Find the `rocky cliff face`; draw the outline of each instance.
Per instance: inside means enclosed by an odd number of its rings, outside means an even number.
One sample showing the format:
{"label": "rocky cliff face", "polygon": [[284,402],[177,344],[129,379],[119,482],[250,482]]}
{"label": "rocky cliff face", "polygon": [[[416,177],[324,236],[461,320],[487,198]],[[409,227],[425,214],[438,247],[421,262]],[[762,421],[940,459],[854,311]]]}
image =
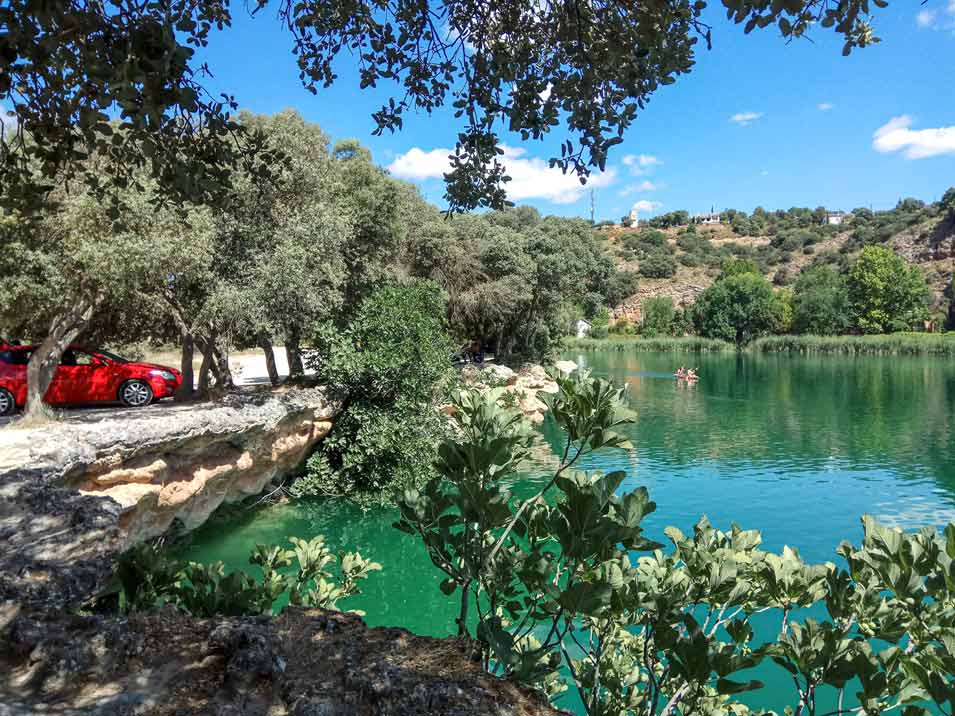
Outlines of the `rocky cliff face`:
{"label": "rocky cliff face", "polygon": [[276,477],[296,467],[331,426],[337,407],[319,388],[232,397],[218,404],[156,406],[140,412],[75,413],[68,419],[40,429],[6,429],[0,438],[0,537],[8,547],[0,553],[0,590],[16,590],[10,580],[19,575],[19,586],[64,602],[86,591],[98,572],[112,563],[112,556],[134,543],[164,533],[176,519],[189,530],[201,524],[219,505],[260,493]]}
{"label": "rocky cliff face", "polygon": [[219,504],[261,492],[275,476],[294,468],[329,429],[337,409],[319,389],[231,397],[220,404],[157,406],[141,411],[81,412],[42,430],[0,430],[0,654],[0,716],[52,713],[105,716],[372,716],[556,716],[544,696],[486,674],[468,640],[421,638],[401,629],[368,629],[356,615],[291,608],[276,617],[197,619],[173,609],[127,617],[78,616],[71,609],[102,587],[119,552],[131,543],[163,532],[176,519],[188,528],[198,526]]}

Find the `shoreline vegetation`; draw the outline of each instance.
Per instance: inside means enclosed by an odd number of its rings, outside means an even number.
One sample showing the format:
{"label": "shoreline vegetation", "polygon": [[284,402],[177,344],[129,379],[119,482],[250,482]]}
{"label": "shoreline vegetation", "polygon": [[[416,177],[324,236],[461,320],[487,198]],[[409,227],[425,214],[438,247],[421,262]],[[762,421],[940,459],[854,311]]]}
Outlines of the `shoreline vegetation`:
{"label": "shoreline vegetation", "polygon": [[[802,335],[783,335],[762,337],[754,341],[743,350],[750,353],[779,353],[802,354],[948,356],[955,356],[955,332],[935,334],[905,332],[894,334],[826,336]],[[644,338],[637,336],[613,336],[605,339],[573,338],[565,340],[563,348],[590,351],[618,351],[696,353],[710,353],[736,351],[736,347],[729,342],[692,336]]]}

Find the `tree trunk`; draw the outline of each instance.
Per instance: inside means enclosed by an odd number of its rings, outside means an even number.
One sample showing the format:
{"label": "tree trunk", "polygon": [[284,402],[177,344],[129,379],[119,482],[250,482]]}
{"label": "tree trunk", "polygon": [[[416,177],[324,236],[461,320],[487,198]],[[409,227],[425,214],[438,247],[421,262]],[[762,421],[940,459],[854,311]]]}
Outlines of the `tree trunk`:
{"label": "tree trunk", "polygon": [[193,360],[195,349],[195,339],[191,332],[184,332],[181,337],[181,355],[180,368],[182,380],[181,384],[175,394],[174,399],[181,402],[192,398],[194,393],[195,384],[194,383]]}
{"label": "tree trunk", "polygon": [[289,335],[286,340],[286,350],[289,368],[289,379],[304,376],[304,368],[301,356],[300,343],[300,339],[297,333]]}
{"label": "tree trunk", "polygon": [[274,349],[268,334],[263,331],[257,334],[257,341],[265,354],[266,366],[270,382],[274,386],[279,385],[279,375],[277,370]]}
{"label": "tree trunk", "polygon": [[216,363],[216,375],[218,383],[218,387],[227,390],[232,390],[235,386],[228,359],[228,349],[222,346],[218,341],[213,341],[213,351]]}
{"label": "tree trunk", "polygon": [[97,296],[91,298],[85,297],[76,302],[68,312],[56,316],[53,320],[48,334],[31,355],[27,368],[27,395],[24,414],[28,417],[36,417],[43,413],[43,398],[53,378],[63,352],[79,335],[88,324],[101,298]]}
{"label": "tree trunk", "polygon": [[198,393],[203,397],[208,396],[209,382],[209,373],[213,365],[214,337],[210,337],[203,339],[204,343],[200,343],[203,354],[199,372],[198,385]]}
{"label": "tree trunk", "polygon": [[163,296],[170,308],[173,318],[176,323],[180,333],[181,347],[180,371],[182,375],[182,381],[174,396],[174,400],[178,402],[192,399],[195,394],[195,378],[193,368],[193,361],[194,353],[197,346],[201,351],[203,345],[200,338],[195,335],[192,328],[185,318],[185,310],[177,300],[170,294],[164,292]]}

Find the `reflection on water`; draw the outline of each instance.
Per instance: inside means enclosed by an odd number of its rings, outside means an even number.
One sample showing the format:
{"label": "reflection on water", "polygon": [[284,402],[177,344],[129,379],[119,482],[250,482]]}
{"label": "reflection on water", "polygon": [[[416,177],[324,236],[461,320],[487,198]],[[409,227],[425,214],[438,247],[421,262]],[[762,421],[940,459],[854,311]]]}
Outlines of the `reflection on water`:
{"label": "reflection on water", "polygon": [[763,530],[770,545],[794,544],[810,559],[827,560],[842,537],[858,537],[858,517],[866,511],[887,522],[905,527],[955,521],[955,450],[951,447],[955,418],[955,364],[935,359],[705,355],[691,358],[702,378],[697,386],[682,389],[668,376],[683,358],[660,354],[592,353],[574,357],[598,374],[626,382],[638,419],[629,431],[636,446],[636,455],[596,455],[586,463],[592,469],[629,468],[633,484],[647,484],[660,508],[655,520],[684,526],[704,512],[721,525],[733,520]]}
{"label": "reflection on water", "polygon": [[[762,531],[768,549],[794,545],[809,561],[831,561],[841,539],[860,540],[859,516],[869,512],[885,522],[907,527],[955,521],[955,449],[951,446],[955,421],[955,363],[939,359],[694,355],[610,353],[570,355],[599,374],[626,383],[638,421],[626,429],[636,448],[632,451],[605,451],[584,459],[581,468],[628,472],[627,488],[646,484],[659,508],[649,520],[650,535],[659,539],[665,526],[673,524],[688,532],[703,513],[721,528],[733,521]],[[384,564],[384,571],[369,578],[362,595],[346,605],[364,610],[371,625],[401,625],[423,634],[446,635],[453,631],[454,605],[438,591],[439,575],[416,540],[393,529],[394,510],[363,511],[335,500],[286,504],[263,509],[230,522],[214,521],[196,533],[184,556],[203,561],[221,559],[232,567],[245,567],[249,550],[257,543],[281,542],[288,536],[326,535],[332,547],[354,549]],[[542,439],[512,492],[523,498],[532,495],[554,463],[553,451],[562,439],[552,422],[544,422]],[[697,368],[701,381],[694,387],[678,387],[671,374],[681,363]]]}

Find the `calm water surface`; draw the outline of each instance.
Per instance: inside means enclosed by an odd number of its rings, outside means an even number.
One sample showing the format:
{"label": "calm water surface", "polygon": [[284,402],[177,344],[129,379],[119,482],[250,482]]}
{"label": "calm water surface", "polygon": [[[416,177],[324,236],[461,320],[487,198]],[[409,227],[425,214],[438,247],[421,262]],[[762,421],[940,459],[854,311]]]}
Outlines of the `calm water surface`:
{"label": "calm water surface", "polygon": [[[886,523],[907,527],[955,522],[955,362],[939,359],[701,355],[606,352],[564,356],[628,386],[629,400],[639,417],[627,430],[636,448],[632,451],[601,451],[580,464],[583,469],[625,470],[629,477],[624,489],[645,484],[659,507],[646,524],[652,536],[665,541],[662,528],[674,524],[687,533],[704,513],[719,528],[732,523],[761,530],[768,549],[796,546],[808,561],[836,560],[835,550],[842,539],[860,540],[859,517],[866,512]],[[385,566],[365,583],[362,594],[342,606],[365,610],[369,624],[403,626],[421,634],[448,635],[453,631],[454,604],[437,589],[441,578],[417,541],[393,528],[394,510],[364,511],[334,500],[272,506],[226,521],[218,518],[196,532],[182,556],[199,561],[223,560],[230,568],[247,568],[248,551],[257,543],[282,543],[287,536],[309,537],[322,533],[333,547],[357,550]],[[512,489],[518,496],[530,496],[541,484],[561,435],[547,420],[537,454]],[[670,377],[681,362],[697,368],[702,380],[694,387],[681,387]],[[768,688],[748,700],[753,706],[782,707],[773,696],[775,677],[764,675]]]}

